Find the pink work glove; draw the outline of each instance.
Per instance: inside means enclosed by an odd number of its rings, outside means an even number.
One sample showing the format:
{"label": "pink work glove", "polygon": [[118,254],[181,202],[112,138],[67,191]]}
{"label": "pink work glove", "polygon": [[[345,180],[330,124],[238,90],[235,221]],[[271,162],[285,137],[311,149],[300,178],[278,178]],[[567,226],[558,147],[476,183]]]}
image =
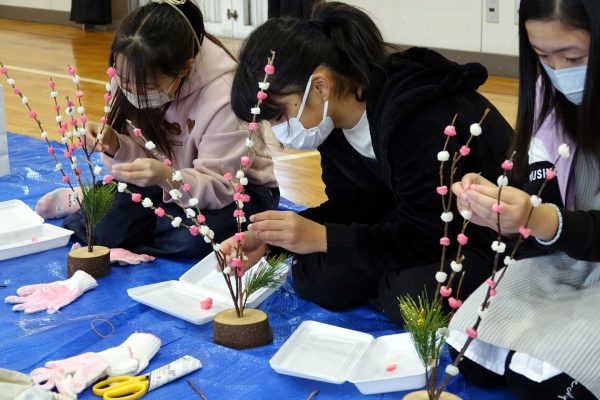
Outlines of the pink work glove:
{"label": "pink work glove", "polygon": [[90,352],[65,359],[47,362],[44,368],[38,368],[32,371],[30,375],[35,383],[40,384],[44,389],[49,390],[56,388],[60,394],[72,398],[77,398],[77,394],[81,392],[98,380],[107,376],[134,375],[146,368],[150,360],[156,353],[160,347],[160,339],[152,334],[144,333],[135,333],[119,346],[96,353]]}
{"label": "pink work glove", "polygon": [[98,379],[106,375],[108,364],[106,360],[96,353],[89,352],[66,359],[46,363],[45,368],[38,368],[32,371],[30,375],[34,382],[41,385],[42,388],[49,391],[55,388],[64,396],[71,398],[77,398],[77,394],[93,383]]}
{"label": "pink work glove", "polygon": [[[120,265],[136,265],[142,262],[150,262],[155,260],[155,257],[145,254],[137,254],[123,248],[110,248],[110,262],[111,264],[116,262]],[[77,242],[72,245],[71,251],[81,247],[81,245]]]}
{"label": "pink work glove", "polygon": [[56,313],[59,309],[69,304],[88,290],[95,288],[97,285],[96,280],[84,271],[77,270],[71,278],[63,281],[56,281],[51,283],[30,285],[21,287],[17,291],[18,296],[9,296],[5,298],[5,303],[19,303],[13,306],[13,311],[23,311],[26,313],[32,313],[46,310],[50,314]]}
{"label": "pink work glove", "polygon": [[155,260],[155,257],[145,254],[137,254],[123,248],[114,248],[110,250],[110,263],[118,262],[119,265],[136,265],[142,262],[150,262]]}

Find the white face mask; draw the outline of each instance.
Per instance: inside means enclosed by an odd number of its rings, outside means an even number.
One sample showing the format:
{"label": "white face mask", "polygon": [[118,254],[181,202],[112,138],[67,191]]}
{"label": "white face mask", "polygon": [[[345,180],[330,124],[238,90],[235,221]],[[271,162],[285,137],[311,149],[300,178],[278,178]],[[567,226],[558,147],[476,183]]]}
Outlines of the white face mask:
{"label": "white face mask", "polygon": [[315,149],[321,145],[327,138],[334,128],[333,120],[327,115],[328,107],[328,100],[324,102],[323,118],[317,127],[305,128],[300,121],[307,99],[310,90],[312,79],[312,74],[308,81],[299,110],[298,115],[285,122],[272,126],[272,131],[280,142],[285,146],[291,148],[304,150]]}
{"label": "white face mask", "polygon": [[170,86],[166,91],[161,90],[161,91],[153,93],[148,93],[144,96],[139,96],[130,92],[119,86],[122,92],[131,104],[138,109],[150,108],[151,109],[156,109],[161,107],[167,103],[172,102],[175,96],[168,94],[171,90],[177,79],[175,79]]}
{"label": "white face mask", "polygon": [[587,65],[576,67],[555,70],[543,63],[541,64],[548,75],[555,89],[562,93],[568,100],[577,105],[582,103],[586,77]]}

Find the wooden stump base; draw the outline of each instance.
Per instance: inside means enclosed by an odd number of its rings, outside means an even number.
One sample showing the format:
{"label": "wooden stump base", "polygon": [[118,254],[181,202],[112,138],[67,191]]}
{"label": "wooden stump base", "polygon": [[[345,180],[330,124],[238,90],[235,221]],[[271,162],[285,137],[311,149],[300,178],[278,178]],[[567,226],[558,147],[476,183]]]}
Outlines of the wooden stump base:
{"label": "wooden stump base", "polygon": [[[429,400],[428,393],[425,389],[421,391],[411,392],[403,397],[403,400]],[[447,392],[442,392],[439,399],[442,400],[461,400],[461,398],[451,393]]]}
{"label": "wooden stump base", "polygon": [[111,272],[110,261],[110,249],[103,246],[94,246],[92,252],[88,252],[88,246],[83,246],[83,247],[73,250],[68,253],[67,268],[67,274],[69,278],[78,270],[82,270],[95,278],[103,277],[107,275]]}
{"label": "wooden stump base", "polygon": [[219,313],[215,316],[213,326],[213,341],[224,346],[240,350],[243,349],[263,346],[272,343],[273,339],[272,331],[267,316],[263,311],[248,308],[244,310],[244,317],[238,318],[235,309],[226,310]]}

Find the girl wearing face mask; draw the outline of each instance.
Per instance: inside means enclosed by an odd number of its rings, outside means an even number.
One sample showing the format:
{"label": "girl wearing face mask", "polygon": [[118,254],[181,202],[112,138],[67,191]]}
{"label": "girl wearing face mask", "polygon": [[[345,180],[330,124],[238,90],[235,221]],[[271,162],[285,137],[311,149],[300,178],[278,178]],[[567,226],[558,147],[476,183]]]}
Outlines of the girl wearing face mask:
{"label": "girl wearing face mask", "polygon": [[[559,157],[558,147],[563,143],[569,144],[570,158],[560,159],[556,165],[556,178],[549,181],[542,195],[544,203],[534,209],[529,227],[532,241],[542,248],[552,250],[552,254],[520,261],[510,266],[499,285],[497,293],[478,331],[479,336],[458,368],[466,377],[484,386],[508,385],[520,399],[595,399],[600,397],[600,379],[598,335],[600,320],[597,309],[600,302],[600,138],[600,89],[597,82],[600,72],[600,3],[596,0],[522,0],[520,6],[520,86],[517,132],[513,147],[516,152],[515,170],[530,181],[521,190],[510,186],[503,189],[502,232],[511,235],[517,234],[531,208],[529,194],[537,193],[546,178],[546,171]],[[494,228],[497,216],[491,210],[491,204],[496,201],[497,189],[493,183],[482,179],[473,186],[474,175],[467,175],[453,188],[459,199],[459,209],[469,204],[474,213],[473,222]],[[480,287],[459,309],[451,323],[450,345],[459,350],[466,339],[465,328],[474,322],[486,288]]]}
{"label": "girl wearing face mask", "polygon": [[[242,48],[232,90],[232,108],[239,118],[248,120],[245,110],[254,101],[257,81],[261,78],[265,51],[277,50],[276,72],[270,81],[269,98],[262,104],[261,117],[270,120],[274,133],[284,146],[300,149],[318,149],[321,156],[322,175],[328,200],[319,206],[298,213],[271,211],[252,216],[246,249],[255,259],[266,251],[268,245],[294,253],[293,282],[298,294],[322,306],[337,309],[352,307],[370,301],[396,322],[401,323],[397,297],[406,294],[418,296],[425,286],[433,292],[436,282],[432,278],[439,267],[440,250],[439,239],[442,228],[440,198],[435,189],[439,184],[437,153],[442,149],[445,138],[442,132],[457,112],[457,136],[450,141],[450,151],[456,151],[468,140],[470,123],[479,121],[487,107],[492,110],[483,124],[484,134],[474,140],[471,155],[460,164],[457,177],[468,171],[477,171],[490,178],[496,176],[507,149],[511,128],[492,105],[475,91],[487,78],[486,70],[479,64],[458,65],[427,49],[412,48],[402,52],[386,44],[373,21],[360,10],[344,3],[328,2],[316,7],[311,21],[283,18],[270,20],[253,32]],[[476,287],[490,271],[490,252],[484,250],[467,255],[472,261],[472,267],[466,274],[461,295]],[[493,232],[478,227],[470,236],[487,244]],[[451,235],[459,233],[460,221],[455,217]],[[226,250],[232,241],[223,244]]]}
{"label": "girl wearing face mask", "polygon": [[[184,182],[191,185],[189,195],[199,200],[198,206],[218,238],[226,239],[236,231],[232,185],[222,177],[226,172],[234,172],[239,168],[241,156],[245,155],[247,133],[230,109],[230,93],[236,62],[216,39],[204,31],[202,15],[195,3],[165,0],[142,6],[126,17],[115,33],[110,56],[110,64],[115,66],[117,73],[112,82],[114,98],[109,118],[110,128],[105,129],[102,161],[115,179],[128,183],[130,190],[149,198],[171,215],[186,218],[184,212],[170,198],[170,180],[175,169],[181,171]],[[212,250],[200,236],[192,237],[186,229],[172,228],[170,219],[156,217],[152,211],[132,202],[127,193],[118,193],[110,212],[96,228],[96,243],[154,255],[178,257],[201,257]],[[247,190],[252,199],[245,211],[249,214],[275,208],[279,197],[271,159],[262,143],[258,140],[251,154],[253,160],[247,175],[250,183]],[[132,134],[128,119],[172,161],[172,166],[165,165],[144,148],[144,143]],[[86,239],[80,213],[67,216],[64,225],[74,231],[78,240]]]}

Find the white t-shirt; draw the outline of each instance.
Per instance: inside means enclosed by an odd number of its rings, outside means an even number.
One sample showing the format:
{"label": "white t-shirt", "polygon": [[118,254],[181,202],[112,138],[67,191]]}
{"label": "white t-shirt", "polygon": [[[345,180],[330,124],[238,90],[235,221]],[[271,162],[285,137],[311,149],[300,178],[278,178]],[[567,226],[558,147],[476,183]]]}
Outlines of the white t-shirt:
{"label": "white t-shirt", "polygon": [[371,159],[376,159],[372,144],[368,120],[365,111],[356,126],[350,129],[343,129],[344,136],[353,148],[362,155]]}

